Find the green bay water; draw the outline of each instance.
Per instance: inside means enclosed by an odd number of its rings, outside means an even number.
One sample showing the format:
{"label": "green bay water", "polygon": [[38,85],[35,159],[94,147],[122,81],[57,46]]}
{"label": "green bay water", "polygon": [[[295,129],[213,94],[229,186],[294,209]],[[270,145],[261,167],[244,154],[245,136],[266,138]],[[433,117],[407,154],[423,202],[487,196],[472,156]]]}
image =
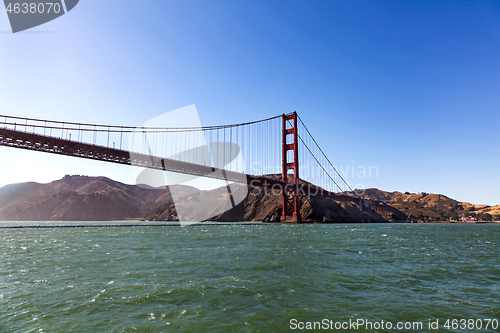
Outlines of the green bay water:
{"label": "green bay water", "polygon": [[[292,332],[291,319],[297,323],[329,320],[336,322],[363,319],[373,322],[423,322],[423,330],[374,329],[360,328],[342,331],[362,332],[496,332],[500,329],[443,328],[446,319],[500,319],[500,224],[378,224],[286,225],[270,224],[266,225],[237,225],[176,227],[162,226],[0,229],[0,332]],[[439,320],[439,330],[427,329],[429,320]]]}

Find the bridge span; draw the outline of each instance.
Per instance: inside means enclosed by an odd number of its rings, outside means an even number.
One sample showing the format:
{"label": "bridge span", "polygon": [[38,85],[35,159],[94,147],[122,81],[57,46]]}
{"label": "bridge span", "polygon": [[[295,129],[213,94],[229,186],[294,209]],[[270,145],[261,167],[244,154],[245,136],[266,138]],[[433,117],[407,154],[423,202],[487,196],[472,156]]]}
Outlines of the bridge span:
{"label": "bridge span", "polygon": [[[295,112],[251,123],[194,128],[131,127],[65,122],[7,116],[0,116],[0,146],[43,152],[173,172],[258,186],[279,188],[282,192],[283,200],[283,212],[280,220],[290,222],[302,222],[299,211],[301,196],[313,193],[339,201],[355,203],[360,209],[367,208],[383,213],[385,203],[372,200],[364,200],[357,195],[334,167]],[[223,144],[205,149],[188,149],[181,153],[189,144],[207,136],[212,140],[222,140]],[[281,179],[271,176],[268,170],[274,171],[281,167]],[[246,159],[238,165],[233,156],[243,154]],[[255,175],[250,173],[255,165],[262,166]],[[180,149],[172,149],[173,143],[184,147]],[[124,134],[129,136],[128,142],[124,142]],[[161,149],[156,149],[159,141],[161,141]],[[301,168],[300,164],[307,164],[308,168]],[[299,171],[306,177],[300,178]]]}

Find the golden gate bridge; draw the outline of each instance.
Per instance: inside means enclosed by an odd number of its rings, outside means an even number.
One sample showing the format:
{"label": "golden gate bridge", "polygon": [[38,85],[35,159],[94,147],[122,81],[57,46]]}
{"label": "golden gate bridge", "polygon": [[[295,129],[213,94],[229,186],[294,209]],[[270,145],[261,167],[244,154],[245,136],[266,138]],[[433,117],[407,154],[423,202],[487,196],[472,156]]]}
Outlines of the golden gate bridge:
{"label": "golden gate bridge", "polygon": [[[166,171],[201,177],[207,177],[257,186],[277,188],[281,190],[282,200],[282,222],[301,222],[300,207],[302,197],[311,193],[336,200],[355,203],[360,209],[369,208],[381,214],[384,210],[385,203],[372,200],[363,200],[350,186],[331,162],[296,112],[256,121],[237,124],[200,127],[139,127],[94,124],[59,121],[0,115],[0,145],[10,147],[57,154]],[[233,158],[240,155],[245,158]]]}

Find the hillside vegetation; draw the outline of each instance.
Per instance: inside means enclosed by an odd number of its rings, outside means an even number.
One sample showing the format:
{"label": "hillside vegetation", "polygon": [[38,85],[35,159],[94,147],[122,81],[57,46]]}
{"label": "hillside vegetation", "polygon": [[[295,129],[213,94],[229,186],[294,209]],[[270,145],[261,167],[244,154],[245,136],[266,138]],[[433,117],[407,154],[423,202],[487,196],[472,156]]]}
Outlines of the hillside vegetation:
{"label": "hillside vegetation", "polygon": [[364,190],[363,198],[387,201],[389,205],[399,210],[409,216],[413,216],[418,220],[425,222],[442,222],[452,220],[458,220],[461,216],[470,217],[475,217],[480,220],[488,221],[500,219],[500,206],[476,205],[464,202],[460,202],[441,194],[418,193],[387,192],[372,188]]}

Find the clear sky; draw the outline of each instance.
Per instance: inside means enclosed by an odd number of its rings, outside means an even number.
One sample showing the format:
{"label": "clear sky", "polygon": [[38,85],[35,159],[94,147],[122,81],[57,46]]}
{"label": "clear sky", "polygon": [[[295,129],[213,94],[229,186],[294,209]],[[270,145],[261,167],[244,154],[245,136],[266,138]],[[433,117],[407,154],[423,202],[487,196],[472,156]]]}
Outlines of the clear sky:
{"label": "clear sky", "polygon": [[[441,193],[458,200],[492,205],[500,204],[500,148],[500,2],[495,0],[476,1],[256,1],[82,0],[72,11],[55,20],[25,32],[11,34],[6,12],[0,11],[0,114],[102,124],[137,125],[166,112],[192,104],[196,105],[203,125],[239,123],[297,111],[334,164],[346,173],[349,182],[355,187],[376,187],[384,190]],[[106,163],[1,147],[0,152],[0,185],[25,181],[49,182],[68,174],[104,175],[125,182],[133,183],[131,168]],[[357,170],[374,166],[379,172],[357,178]]]}

